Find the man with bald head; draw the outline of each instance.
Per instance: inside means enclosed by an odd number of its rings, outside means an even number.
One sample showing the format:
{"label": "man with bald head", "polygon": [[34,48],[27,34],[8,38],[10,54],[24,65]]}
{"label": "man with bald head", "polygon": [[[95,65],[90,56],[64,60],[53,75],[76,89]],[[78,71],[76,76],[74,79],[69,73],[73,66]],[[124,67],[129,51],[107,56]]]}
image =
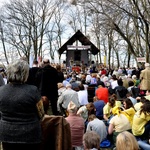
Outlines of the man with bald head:
{"label": "man with bald head", "polygon": [[66,90],[62,93],[58,99],[57,105],[58,111],[62,113],[61,111],[64,110],[66,111],[69,103],[70,103],[71,100],[74,104],[75,102],[75,104],[79,109],[80,105],[79,100],[77,92],[72,89],[72,86],[69,82],[66,86]]}
{"label": "man with bald head", "polygon": [[53,114],[54,115],[58,115],[57,107],[58,93],[58,89],[57,85],[58,81],[58,74],[56,69],[50,65],[50,63],[49,59],[44,59],[43,62],[43,66],[40,70],[37,75],[38,83],[39,83],[38,86],[40,93],[41,91],[41,96],[46,96],[49,100],[50,101]]}

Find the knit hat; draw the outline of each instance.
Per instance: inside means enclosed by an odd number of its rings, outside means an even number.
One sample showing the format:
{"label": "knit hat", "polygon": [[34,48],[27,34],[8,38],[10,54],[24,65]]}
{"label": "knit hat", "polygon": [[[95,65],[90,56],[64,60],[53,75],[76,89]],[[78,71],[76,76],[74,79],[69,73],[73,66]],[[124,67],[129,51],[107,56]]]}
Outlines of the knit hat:
{"label": "knit hat", "polygon": [[77,106],[75,104],[75,102],[74,104],[71,100],[68,105],[68,108],[66,109],[73,111],[77,109]]}

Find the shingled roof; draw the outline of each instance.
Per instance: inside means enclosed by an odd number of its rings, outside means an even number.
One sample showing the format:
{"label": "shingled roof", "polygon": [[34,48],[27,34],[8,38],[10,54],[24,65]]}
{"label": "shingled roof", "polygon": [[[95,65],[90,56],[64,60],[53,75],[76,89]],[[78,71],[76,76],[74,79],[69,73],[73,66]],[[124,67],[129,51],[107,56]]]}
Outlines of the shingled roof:
{"label": "shingled roof", "polygon": [[72,45],[75,41],[79,40],[82,44],[83,45],[90,45],[91,47],[91,49],[90,50],[93,55],[96,55],[99,51],[99,50],[86,36],[79,30],[64,44],[60,49],[59,47],[58,53],[61,55],[66,49],[67,51],[67,45]]}

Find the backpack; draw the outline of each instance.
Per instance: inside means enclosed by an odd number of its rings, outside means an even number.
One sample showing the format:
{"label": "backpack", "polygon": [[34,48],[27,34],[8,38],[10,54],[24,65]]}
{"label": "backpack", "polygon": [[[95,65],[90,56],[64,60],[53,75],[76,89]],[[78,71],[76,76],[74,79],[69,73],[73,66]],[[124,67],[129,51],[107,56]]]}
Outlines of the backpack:
{"label": "backpack", "polygon": [[116,94],[119,95],[120,98],[125,98],[127,93],[127,89],[123,88],[119,88],[117,89],[116,90]]}
{"label": "backpack", "polygon": [[131,93],[133,97],[134,98],[138,97],[140,93],[140,89],[137,87],[132,87],[131,89]]}

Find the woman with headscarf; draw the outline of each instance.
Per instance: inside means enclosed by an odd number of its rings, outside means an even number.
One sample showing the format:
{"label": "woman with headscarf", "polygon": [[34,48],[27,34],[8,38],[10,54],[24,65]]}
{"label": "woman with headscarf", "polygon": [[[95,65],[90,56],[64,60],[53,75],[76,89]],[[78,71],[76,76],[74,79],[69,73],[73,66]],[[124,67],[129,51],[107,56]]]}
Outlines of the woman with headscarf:
{"label": "woman with headscarf", "polygon": [[122,114],[122,111],[120,107],[116,106],[112,109],[112,114],[114,115],[111,119],[109,123],[108,132],[110,135],[113,134],[113,140],[114,144],[116,142],[116,138],[118,134],[124,131],[131,131],[131,125],[128,118],[127,117],[123,112]]}

